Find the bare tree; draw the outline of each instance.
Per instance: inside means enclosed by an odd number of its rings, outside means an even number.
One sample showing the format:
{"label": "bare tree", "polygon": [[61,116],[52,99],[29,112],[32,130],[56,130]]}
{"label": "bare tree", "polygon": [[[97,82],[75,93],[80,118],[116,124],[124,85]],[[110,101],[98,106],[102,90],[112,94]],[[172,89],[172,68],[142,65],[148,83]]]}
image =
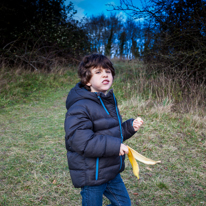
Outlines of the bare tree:
{"label": "bare tree", "polygon": [[120,0],[120,6],[115,6],[111,5],[113,10],[121,10],[126,12],[131,17],[135,19],[139,19],[143,18],[143,21],[148,23],[143,27],[144,35],[143,58],[145,62],[157,64],[155,68],[163,70],[164,72],[171,73],[184,79],[184,82],[192,78],[196,81],[204,81],[206,78],[206,24],[206,0],[154,0],[142,1],[142,5],[140,9],[132,0]]}
{"label": "bare tree", "polygon": [[115,47],[115,41],[120,30],[122,26],[121,17],[111,13],[108,17],[103,14],[102,14],[98,16],[90,16],[92,17],[86,19],[86,27],[90,37],[93,47],[93,51],[104,53],[109,56],[113,53],[116,53],[113,51]]}

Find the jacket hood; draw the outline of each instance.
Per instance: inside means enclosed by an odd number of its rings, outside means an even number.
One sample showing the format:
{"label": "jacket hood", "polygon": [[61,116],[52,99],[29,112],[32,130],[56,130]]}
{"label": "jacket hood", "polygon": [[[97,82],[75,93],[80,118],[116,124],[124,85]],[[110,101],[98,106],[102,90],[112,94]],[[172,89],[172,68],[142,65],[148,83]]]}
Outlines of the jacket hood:
{"label": "jacket hood", "polygon": [[77,83],[75,87],[71,89],[67,97],[66,104],[67,111],[75,102],[76,102],[83,99],[89,99],[98,103],[99,105],[99,101],[97,97],[98,96],[99,96],[104,99],[110,99],[114,101],[113,98],[113,92],[112,88],[105,96],[105,94],[101,92],[95,93],[96,92],[91,92],[85,89],[81,83],[79,83],[81,82]]}

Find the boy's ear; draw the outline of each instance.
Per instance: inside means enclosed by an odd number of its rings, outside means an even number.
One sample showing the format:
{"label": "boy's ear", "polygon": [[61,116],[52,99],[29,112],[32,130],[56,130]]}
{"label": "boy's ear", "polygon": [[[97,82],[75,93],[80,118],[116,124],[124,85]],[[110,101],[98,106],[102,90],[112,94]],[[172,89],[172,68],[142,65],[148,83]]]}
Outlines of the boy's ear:
{"label": "boy's ear", "polygon": [[90,86],[91,86],[91,83],[89,82],[85,85]]}

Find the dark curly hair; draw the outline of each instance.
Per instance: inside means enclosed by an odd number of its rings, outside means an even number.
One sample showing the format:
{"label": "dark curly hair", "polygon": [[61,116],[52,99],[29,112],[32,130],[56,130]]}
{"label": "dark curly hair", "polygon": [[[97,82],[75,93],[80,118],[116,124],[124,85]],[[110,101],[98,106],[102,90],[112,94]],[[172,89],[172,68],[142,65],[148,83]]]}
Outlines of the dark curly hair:
{"label": "dark curly hair", "polygon": [[83,86],[88,90],[90,91],[90,88],[86,85],[90,80],[92,76],[92,74],[91,70],[98,67],[101,68],[106,69],[110,69],[111,72],[114,79],[115,74],[115,70],[111,61],[105,56],[101,54],[92,54],[84,57],[79,66],[78,71],[78,75],[80,79],[82,86]]}

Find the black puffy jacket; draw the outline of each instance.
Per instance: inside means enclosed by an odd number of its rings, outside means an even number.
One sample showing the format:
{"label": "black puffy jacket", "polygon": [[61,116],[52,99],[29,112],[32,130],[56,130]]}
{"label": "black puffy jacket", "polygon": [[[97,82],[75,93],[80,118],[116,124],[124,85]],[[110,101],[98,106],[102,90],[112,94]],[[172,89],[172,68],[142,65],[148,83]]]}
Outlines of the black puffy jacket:
{"label": "black puffy jacket", "polygon": [[131,137],[135,132],[132,125],[133,119],[130,119],[122,123],[115,97],[111,89],[107,94],[90,92],[83,88],[79,82],[69,93],[66,102],[67,111],[65,121],[65,141],[67,152],[67,156],[70,173],[74,186],[77,187],[89,186],[102,184],[112,179],[120,172],[124,170],[124,156],[119,156],[120,144],[125,140]]}

